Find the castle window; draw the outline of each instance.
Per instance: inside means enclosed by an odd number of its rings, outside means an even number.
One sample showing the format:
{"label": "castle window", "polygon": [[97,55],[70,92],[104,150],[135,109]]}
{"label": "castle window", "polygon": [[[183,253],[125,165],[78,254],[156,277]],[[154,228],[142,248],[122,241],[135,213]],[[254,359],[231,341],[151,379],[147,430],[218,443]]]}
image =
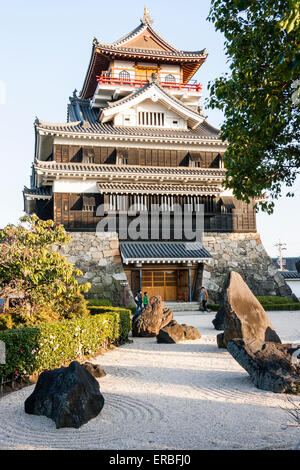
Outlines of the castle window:
{"label": "castle window", "polygon": [[95,210],[95,206],[91,205],[84,205],[83,207],[83,211],[88,212],[94,212]]}
{"label": "castle window", "polygon": [[169,83],[173,83],[176,82],[176,79],[174,75],[170,74],[169,74],[165,76],[165,82]]}
{"label": "castle window", "polygon": [[95,212],[96,208],[96,201],[95,196],[83,196],[83,203],[82,210],[85,212]]}
{"label": "castle window", "polygon": [[164,113],[148,112],[139,112],[138,115],[138,121],[139,125],[144,126],[156,126],[163,127],[164,125]]}
{"label": "castle window", "polygon": [[130,80],[130,75],[128,71],[124,70],[122,70],[119,74],[119,78],[125,80]]}

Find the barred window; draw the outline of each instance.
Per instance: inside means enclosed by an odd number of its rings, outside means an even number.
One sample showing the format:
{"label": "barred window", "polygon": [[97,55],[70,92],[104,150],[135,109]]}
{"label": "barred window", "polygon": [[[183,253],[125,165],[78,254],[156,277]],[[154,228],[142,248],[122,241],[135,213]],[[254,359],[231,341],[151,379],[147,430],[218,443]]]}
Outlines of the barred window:
{"label": "barred window", "polygon": [[176,82],[176,79],[174,75],[170,74],[169,74],[165,76],[165,82],[172,83]]}
{"label": "barred window", "polygon": [[122,79],[126,80],[130,80],[130,73],[128,71],[124,70],[122,70],[119,74],[119,78]]}
{"label": "barred window", "polygon": [[95,206],[91,205],[83,205],[83,211],[88,212],[95,212]]}
{"label": "barred window", "polygon": [[164,113],[150,112],[139,112],[138,115],[138,121],[139,125],[146,126],[164,126]]}

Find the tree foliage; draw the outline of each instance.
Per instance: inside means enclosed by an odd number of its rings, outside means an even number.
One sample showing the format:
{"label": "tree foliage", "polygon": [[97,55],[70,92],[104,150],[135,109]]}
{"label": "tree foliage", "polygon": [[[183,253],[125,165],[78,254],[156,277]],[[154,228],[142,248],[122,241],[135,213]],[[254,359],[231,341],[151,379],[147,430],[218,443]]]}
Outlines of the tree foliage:
{"label": "tree foliage", "polygon": [[21,223],[17,226],[9,225],[0,231],[0,297],[10,297],[15,303],[15,307],[9,310],[13,316],[14,324],[21,324],[32,325],[42,321],[51,321],[63,318],[69,318],[73,316],[83,316],[88,314],[86,302],[83,296],[83,292],[87,292],[90,287],[89,283],[80,285],[75,278],[82,275],[81,271],[77,269],[62,256],[58,250],[71,240],[62,226],[55,226],[52,220],[44,221],[39,219],[35,214],[31,216],[25,216],[20,219]]}
{"label": "tree foliage", "polygon": [[[224,112],[225,120],[221,128],[222,139],[229,143],[225,154],[224,163],[227,170],[225,186],[232,189],[236,197],[249,202],[249,198],[259,197],[266,189],[272,200],[261,203],[263,209],[272,212],[275,199],[281,195],[282,184],[292,187],[299,172],[300,164],[299,139],[299,93],[300,89],[299,72],[299,25],[300,21],[299,0],[212,0],[210,13],[208,18],[225,37],[225,49],[232,73],[221,76],[208,85],[210,89],[209,107],[218,108]],[[293,192],[288,192],[287,196],[292,196]]]}

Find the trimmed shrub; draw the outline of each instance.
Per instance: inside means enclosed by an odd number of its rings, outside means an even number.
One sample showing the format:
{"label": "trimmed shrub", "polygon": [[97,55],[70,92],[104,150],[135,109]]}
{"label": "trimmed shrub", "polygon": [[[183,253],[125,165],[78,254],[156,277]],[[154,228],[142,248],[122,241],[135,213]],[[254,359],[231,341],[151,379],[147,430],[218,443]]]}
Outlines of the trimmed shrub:
{"label": "trimmed shrub", "polygon": [[131,326],[131,317],[130,312],[101,312],[84,318],[64,320],[58,322],[41,324],[35,327],[26,327],[0,331],[0,340],[6,344],[6,364],[0,364],[0,378],[27,376],[37,372],[58,367],[77,358],[97,353],[101,348],[118,341],[127,339]]}
{"label": "trimmed shrub", "polygon": [[119,337],[121,342],[127,340],[132,327],[131,314],[131,310],[128,308],[115,307],[90,306],[89,309],[91,315],[96,315],[100,313],[118,314],[119,318],[120,326],[120,333]]}
{"label": "trimmed shrub", "polygon": [[106,299],[87,299],[88,303],[88,306],[104,306],[109,307],[107,306],[112,306],[112,302],[110,300]]}
{"label": "trimmed shrub", "polygon": [[217,304],[212,303],[208,303],[207,306],[207,308],[211,310],[216,311],[219,309],[219,305]]}
{"label": "trimmed shrub", "polygon": [[[281,311],[288,310],[286,311],[300,310],[300,302],[293,302],[288,298],[277,296],[257,296],[258,301],[260,302],[263,308],[267,311]],[[207,304],[207,307],[213,310],[218,310],[220,305],[216,304]]]}

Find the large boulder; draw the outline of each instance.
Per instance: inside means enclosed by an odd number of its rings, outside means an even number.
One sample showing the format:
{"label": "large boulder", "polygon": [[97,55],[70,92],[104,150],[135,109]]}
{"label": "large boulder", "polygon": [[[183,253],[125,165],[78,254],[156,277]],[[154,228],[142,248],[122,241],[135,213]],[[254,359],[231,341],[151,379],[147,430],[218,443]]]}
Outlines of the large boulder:
{"label": "large boulder", "polygon": [[197,329],[197,328],[183,324],[178,324],[174,319],[166,326],[160,330],[157,336],[157,343],[177,343],[181,341],[187,340],[191,340],[200,339],[201,335]]}
{"label": "large boulder", "polygon": [[217,340],[219,347],[226,347],[229,341],[235,338],[239,338],[243,339],[247,342],[252,340],[256,340],[262,343],[268,341],[282,343],[262,306],[242,278],[237,272],[231,271],[229,274],[225,283],[223,301],[221,307],[224,311],[224,333],[219,335]]}
{"label": "large boulder", "polygon": [[300,366],[293,360],[292,355],[298,349],[292,345],[275,343],[262,343],[258,341],[254,341],[246,343],[241,339],[232,339],[227,345],[227,349],[237,362],[248,372],[252,381],[257,388],[270,391],[277,393],[283,393],[300,394]]}
{"label": "large boulder", "polygon": [[132,327],[132,336],[137,337],[153,337],[157,335],[160,329],[164,328],[168,324],[173,320],[173,312],[169,309],[165,307],[163,302],[160,296],[152,296],[149,300],[147,307],[143,311],[134,321]]}
{"label": "large boulder", "polygon": [[25,401],[25,412],[29,414],[40,415],[44,415],[56,422],[56,428],[69,427],[78,428],[99,414],[104,405],[104,398],[100,392],[99,385],[96,379],[82,366],[77,361],[73,361],[69,366],[44,372],[40,376],[33,392]]}

